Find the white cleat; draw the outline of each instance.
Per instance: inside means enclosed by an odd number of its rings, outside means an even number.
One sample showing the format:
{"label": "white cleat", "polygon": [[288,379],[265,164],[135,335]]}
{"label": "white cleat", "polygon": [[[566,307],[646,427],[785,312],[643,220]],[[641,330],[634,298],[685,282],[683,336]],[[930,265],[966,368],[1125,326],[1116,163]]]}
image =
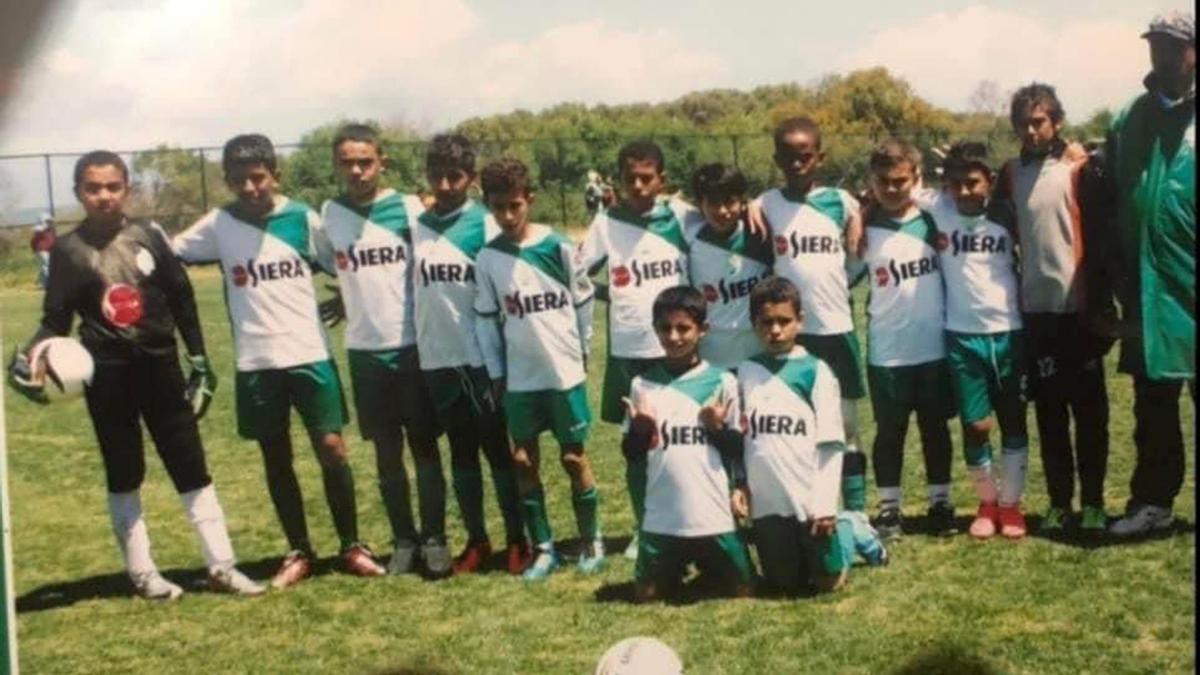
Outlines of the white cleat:
{"label": "white cleat", "polygon": [[170,601],[179,598],[183,593],[183,589],[178,585],[166,579],[157,571],[138,574],[133,580],[137,595],[145,599],[164,601]]}
{"label": "white cleat", "polygon": [[256,583],[234,567],[229,568],[210,571],[208,578],[208,585],[212,591],[247,597],[253,597],[265,594],[267,590],[264,585]]}

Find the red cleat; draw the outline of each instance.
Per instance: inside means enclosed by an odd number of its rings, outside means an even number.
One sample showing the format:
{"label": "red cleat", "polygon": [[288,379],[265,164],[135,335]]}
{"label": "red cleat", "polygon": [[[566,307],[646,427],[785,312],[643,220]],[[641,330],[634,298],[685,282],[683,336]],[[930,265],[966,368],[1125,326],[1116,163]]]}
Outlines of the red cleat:
{"label": "red cleat", "polygon": [[286,555],[280,567],[271,580],[270,585],[276,589],[284,589],[295,585],[312,574],[312,561],[310,555],[298,550],[293,550]]}
{"label": "red cleat", "polygon": [[370,550],[365,545],[357,544],[347,549],[341,556],[343,569],[349,574],[362,577],[369,577],[382,576],[386,574],[386,569],[376,561]]}
{"label": "red cleat", "polygon": [[997,508],[997,520],[1001,535],[1009,539],[1020,539],[1026,536],[1027,530],[1025,519],[1019,504],[1011,506],[1002,506]]}
{"label": "red cleat", "polygon": [[994,503],[981,503],[978,509],[977,514],[969,529],[969,533],[973,538],[980,539],[988,539],[995,535],[997,527],[998,513],[998,506]]}
{"label": "red cleat", "polygon": [[483,542],[468,544],[461,554],[456,557],[452,565],[452,571],[454,575],[473,573],[483,568],[492,551],[489,542]]}
{"label": "red cleat", "polygon": [[506,559],[508,572],[512,575],[518,575],[522,574],[532,561],[532,547],[526,542],[508,544],[506,552]]}

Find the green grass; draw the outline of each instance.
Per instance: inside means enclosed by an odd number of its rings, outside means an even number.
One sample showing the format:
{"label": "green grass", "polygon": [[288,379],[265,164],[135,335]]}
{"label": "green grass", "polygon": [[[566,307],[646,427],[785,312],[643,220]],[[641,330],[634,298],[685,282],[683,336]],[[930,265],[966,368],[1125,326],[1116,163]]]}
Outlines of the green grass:
{"label": "green grass", "polygon": [[[20,657],[26,672],[299,672],[586,673],[609,644],[633,634],[657,635],[678,650],[690,673],[886,672],[1145,673],[1193,671],[1194,466],[1190,465],[1177,512],[1188,522],[1173,536],[1135,543],[1089,547],[1035,537],[1017,543],[908,535],[893,547],[893,565],[880,569],[856,568],[844,593],[814,600],[722,600],[680,605],[633,606],[626,601],[633,564],[614,554],[607,572],[595,579],[564,572],[533,588],[500,572],[436,582],[407,577],[364,581],[331,571],[286,592],[247,601],[196,591],[171,605],[132,600],[108,526],[100,458],[82,401],[41,408],[10,394],[6,397]],[[270,574],[285,545],[265,490],[258,451],[234,433],[230,334],[215,272],[193,273],[210,351],[223,377],[216,400],[201,425],[210,464],[243,567],[260,579]],[[175,580],[193,584],[203,576],[198,548],[160,463],[151,456],[143,494],[157,562]],[[631,522],[615,428],[599,423],[589,445],[601,486],[603,529],[611,537],[627,535]],[[1132,467],[1130,382],[1110,364],[1112,453],[1106,491],[1110,511],[1124,506]],[[357,477],[361,532],[380,552],[388,549],[388,526],[374,483],[373,452],[352,426],[348,436]],[[0,297],[6,351],[31,334],[40,307],[30,275],[3,269]],[[314,457],[302,452],[297,460],[315,543],[326,556],[336,549]],[[555,531],[561,539],[574,536],[565,476],[547,462],[547,488]],[[923,472],[914,432],[910,433],[905,475],[909,516],[923,514]],[[1026,506],[1035,514],[1047,506],[1035,437]],[[954,501],[964,519],[973,503],[958,451],[955,463]],[[1187,457],[1194,458],[1192,401],[1184,396]],[[453,547],[462,545],[461,527],[451,499],[448,520]],[[498,539],[503,531],[489,494],[489,530]],[[602,374],[596,364],[590,382],[594,410]],[[864,437],[873,438],[869,406],[863,403]]]}

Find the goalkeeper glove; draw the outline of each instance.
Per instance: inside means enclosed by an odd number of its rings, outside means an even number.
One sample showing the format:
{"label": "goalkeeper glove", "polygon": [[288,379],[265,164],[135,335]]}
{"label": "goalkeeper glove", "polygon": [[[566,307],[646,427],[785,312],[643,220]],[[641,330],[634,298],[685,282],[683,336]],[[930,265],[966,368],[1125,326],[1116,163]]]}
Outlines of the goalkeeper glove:
{"label": "goalkeeper glove", "polygon": [[7,379],[9,384],[18,392],[30,400],[44,405],[49,402],[44,389],[44,384],[34,377],[33,368],[26,354],[16,349],[7,369]]}
{"label": "goalkeeper glove", "polygon": [[187,356],[191,369],[184,395],[186,400],[193,413],[195,419],[201,419],[206,412],[212,399],[218,380],[207,357],[201,354]]}

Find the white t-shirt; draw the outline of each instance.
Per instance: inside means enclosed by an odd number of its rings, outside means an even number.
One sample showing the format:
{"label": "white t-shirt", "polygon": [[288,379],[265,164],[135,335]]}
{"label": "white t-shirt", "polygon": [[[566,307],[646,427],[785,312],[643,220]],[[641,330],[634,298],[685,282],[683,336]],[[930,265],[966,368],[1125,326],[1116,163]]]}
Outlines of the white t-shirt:
{"label": "white t-shirt", "polygon": [[424,210],[418,198],[386,189],[369,205],[363,208],[342,197],[326,201],[323,206],[317,237],[326,243],[320,248],[331,252],[332,260],[321,260],[322,267],[336,271],[346,313],[345,343],[347,348],[357,350],[383,350],[411,346],[416,342],[412,281],[413,271],[412,226]]}
{"label": "white t-shirt", "polygon": [[320,243],[314,233],[319,225],[319,216],[304,203],[279,197],[275,207],[262,224],[249,223],[239,219],[223,208],[214,209],[172,240],[172,246],[177,256],[187,263],[220,263],[224,278],[226,303],[233,332],[237,370],[242,372],[285,368],[327,360],[329,356],[328,344],[319,316],[316,295],[312,282],[313,264],[330,255],[317,249]]}
{"label": "white t-shirt", "polygon": [[847,192],[838,188],[815,187],[799,202],[789,199],[779,187],[768,191],[761,196],[762,209],[770,226],[775,248],[774,274],[787,278],[795,284],[800,292],[805,318],[800,332],[812,335],[829,335],[850,332],[853,327],[846,267],[847,253],[844,248],[844,236],[847,225],[859,208],[858,202]]}
{"label": "white t-shirt", "polygon": [[745,463],[753,519],[768,516],[795,516],[799,521],[837,515],[844,445],[840,390],[835,376],[826,364],[797,346],[785,356],[762,354],[739,365],[737,377],[742,398],[745,439]]}
{"label": "white t-shirt", "polygon": [[[731,532],[735,527],[730,505],[729,479],[718,450],[708,443],[707,433],[699,419],[700,410],[707,405],[721,401],[727,402],[726,424],[735,428],[740,416],[736,380],[730,372],[702,361],[682,375],[672,376],[660,365],[632,379],[630,399],[651,410],[659,426],[659,445],[647,453],[647,480],[643,528],[646,532],[684,537],[699,537]],[[625,420],[624,431],[628,431],[629,419]]]}
{"label": "white t-shirt", "polygon": [[503,349],[488,349],[481,340],[485,360],[491,379],[506,378],[506,389],[513,391],[568,390],[585,380],[584,359],[591,337],[592,285],[573,242],[544,225],[531,224],[529,236],[518,245],[502,235],[489,242],[476,258],[477,293],[474,308],[479,315],[494,319],[503,313]]}
{"label": "white t-shirt", "polygon": [[746,359],[760,352],[761,346],[750,321],[749,306],[750,291],[757,283],[772,273],[773,256],[770,244],[746,232],[743,223],[728,237],[720,237],[706,224],[689,237],[690,251],[688,262],[691,284],[703,293],[708,304],[707,313],[708,333],[698,347],[702,358],[720,368],[732,369]]}
{"label": "white t-shirt", "polygon": [[867,308],[868,361],[871,365],[891,367],[915,365],[945,358],[943,283],[939,268],[939,256],[936,248],[937,228],[932,215],[914,208],[906,219],[898,220],[879,214],[865,229],[866,245],[862,256],[868,270],[869,296]]}

